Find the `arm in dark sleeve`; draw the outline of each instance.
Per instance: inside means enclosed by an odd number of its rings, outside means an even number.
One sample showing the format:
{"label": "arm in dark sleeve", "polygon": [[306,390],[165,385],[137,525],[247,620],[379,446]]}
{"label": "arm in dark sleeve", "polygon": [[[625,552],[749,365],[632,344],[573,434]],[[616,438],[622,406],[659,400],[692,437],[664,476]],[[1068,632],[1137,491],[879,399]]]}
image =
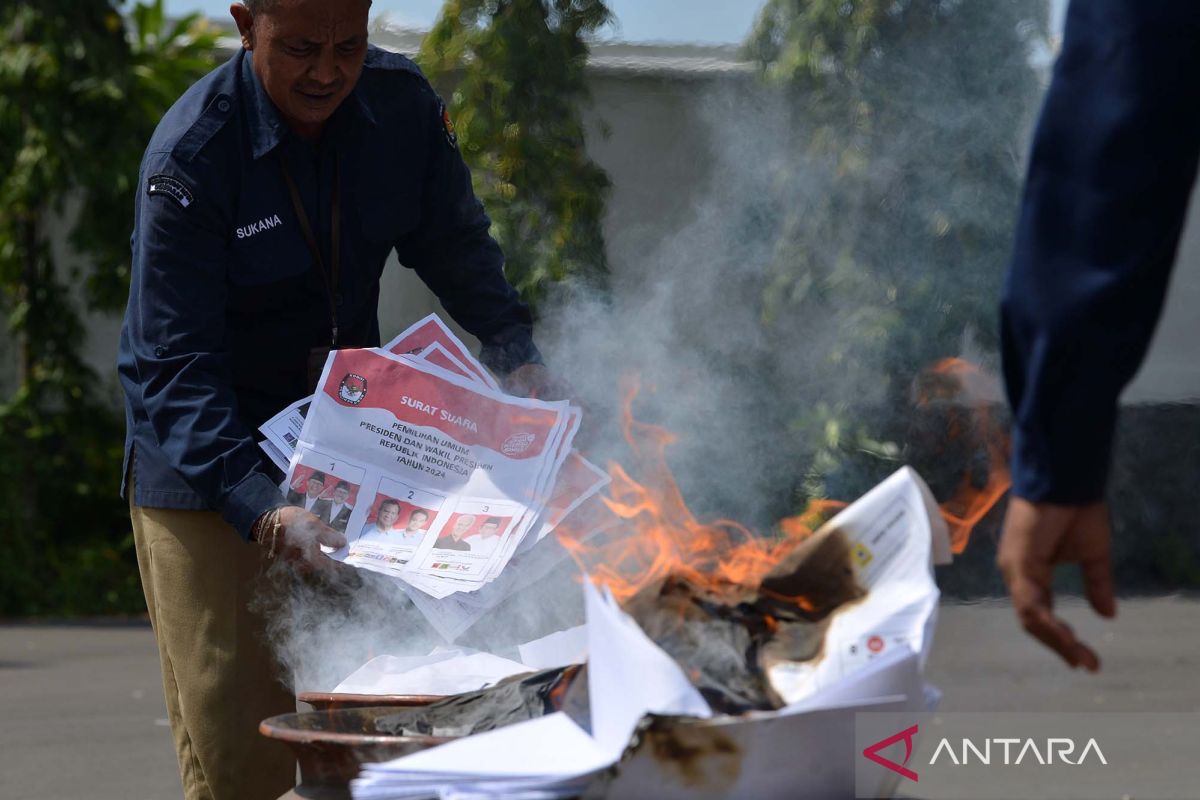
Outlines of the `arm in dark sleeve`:
{"label": "arm in dark sleeve", "polygon": [[[140,399],[162,453],[190,486],[246,538],[255,519],[265,511],[283,503],[279,490],[263,469],[250,430],[239,421],[228,361],[225,318],[226,306],[227,223],[213,198],[190,173],[167,154],[149,154],[143,166],[136,208],[127,346],[123,359],[131,365]],[[193,195],[185,203],[165,194],[149,194],[147,180],[162,173],[181,182]]]}
{"label": "arm in dark sleeve", "polygon": [[1014,493],[1032,501],[1079,504],[1101,499],[1107,478],[1119,394],[1136,373],[1150,342],[1161,309],[1196,172],[1200,132],[1199,107],[1188,90],[1200,77],[1200,6],[1192,0],[1076,0],[1070,5],[1063,47],[1036,131],[1014,251],[1001,308],[1004,372],[1014,416],[1013,479]]}
{"label": "arm in dark sleeve", "polygon": [[494,371],[503,375],[527,363],[541,363],[542,358],[532,340],[532,316],[504,275],[504,254],[489,233],[491,223],[472,188],[470,173],[442,120],[443,108],[432,90],[427,88],[428,157],[419,230],[397,243],[397,250],[401,263],[416,270],[457,323],[482,341],[481,361]]}

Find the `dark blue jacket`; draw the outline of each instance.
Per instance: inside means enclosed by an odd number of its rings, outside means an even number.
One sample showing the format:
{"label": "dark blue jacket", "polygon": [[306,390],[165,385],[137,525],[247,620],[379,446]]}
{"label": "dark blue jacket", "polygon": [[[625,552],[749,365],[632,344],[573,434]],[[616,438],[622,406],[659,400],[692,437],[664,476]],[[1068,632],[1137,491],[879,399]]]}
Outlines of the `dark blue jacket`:
{"label": "dark blue jacket", "polygon": [[1013,491],[1032,501],[1079,504],[1101,499],[1108,474],[1118,396],[1137,371],[1151,339],[1161,308],[1182,229],[1200,149],[1200,3],[1195,0],[1075,0],[1069,7],[1063,46],[1035,133],[1013,257],[1001,307],[1004,371],[1014,416]]}
{"label": "dark blue jacket", "polygon": [[327,264],[335,158],[340,160],[341,275],[336,296],[340,347],[378,346],[379,277],[391,250],[434,291],[453,318],[483,342],[482,360],[500,374],[540,358],[531,340],[531,316],[503,275],[503,255],[488,233],[490,222],[472,191],[469,173],[442,116],[445,107],[409,59],[372,48],[357,86],[327,124],[319,147],[291,134],[253,74],[250,55],[243,50],[189,89],[162,119],[143,157],[136,208],[130,297],[121,336],[118,370],[127,401],[126,475],[132,462],[134,502],[146,507],[218,510],[244,537],[259,514],[282,503],[276,475],[254,444],[257,425],[309,391],[309,350],[330,343],[329,292],[303,236],[275,152],[284,152]]}

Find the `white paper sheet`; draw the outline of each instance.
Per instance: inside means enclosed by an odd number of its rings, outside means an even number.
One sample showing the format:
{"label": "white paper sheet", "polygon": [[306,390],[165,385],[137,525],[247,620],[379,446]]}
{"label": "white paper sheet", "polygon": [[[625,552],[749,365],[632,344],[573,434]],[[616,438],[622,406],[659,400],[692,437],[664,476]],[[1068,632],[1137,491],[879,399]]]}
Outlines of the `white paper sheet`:
{"label": "white paper sheet", "polygon": [[520,662],[533,669],[549,669],[574,664],[580,664],[587,660],[587,625],[581,625],[566,630],[557,632],[519,646]]}
{"label": "white paper sheet", "polygon": [[[324,513],[324,521],[347,534],[348,546],[329,555],[337,560],[404,580],[416,606],[446,640],[452,642],[507,595],[541,576],[562,558],[553,547],[533,556],[532,547],[604,486],[608,476],[570,448],[581,414],[564,403],[540,405],[558,407],[567,420],[548,432],[544,455],[520,487],[497,479],[481,492],[468,492],[470,481],[429,482],[423,474],[407,478],[369,458],[329,436],[297,453],[297,445],[304,434],[315,395],[293,403],[262,426],[262,450],[287,476],[280,487],[294,504],[320,502],[314,509],[336,508],[342,516]],[[410,326],[385,346],[390,358],[423,364],[424,371],[472,388],[490,401],[534,402],[500,395],[495,379],[436,315],[430,315]],[[425,457],[427,442],[414,433],[420,426],[407,426],[400,433],[407,441],[396,443],[397,460]],[[445,538],[433,532],[450,533],[467,517],[476,521],[450,550],[439,546]],[[386,531],[379,524],[382,499],[398,501],[397,518]],[[305,499],[307,479],[314,472],[324,473],[326,481],[319,497]],[[519,552],[527,567],[499,582],[507,565]],[[334,505],[335,486],[345,483],[352,497],[347,505]],[[438,455],[455,465],[463,454],[445,445]],[[493,589],[469,604],[461,599],[485,586]],[[529,432],[517,432],[510,444],[517,450]]]}
{"label": "white paper sheet", "polygon": [[382,347],[395,355],[423,355],[426,348],[435,343],[440,345],[462,364],[466,365],[480,383],[498,391],[499,385],[491,374],[469,351],[465,345],[436,314],[431,314],[410,326]]}
{"label": "white paper sheet", "polygon": [[357,468],[364,477],[351,483],[362,496],[349,520],[347,563],[399,577],[422,576],[417,588],[440,586],[445,594],[474,590],[485,583],[496,565],[503,566],[508,542],[525,537],[542,508],[535,503],[555,478],[556,460],[570,416],[567,402],[552,403],[508,397],[432,364],[373,350],[344,350],[331,353],[303,427],[292,468],[312,462]]}
{"label": "white paper sheet", "polygon": [[931,516],[925,483],[912,469],[905,466],[833,518],[822,530],[839,529],[853,541],[853,561],[859,581],[869,591],[866,599],[836,613],[826,634],[824,656],[815,663],[777,664],[768,673],[773,686],[788,703],[797,702],[851,674],[895,648],[905,647],[918,654],[922,667],[931,646],[939,593],[931,567],[939,538],[948,540],[944,522],[935,511]]}
{"label": "white paper sheet", "polygon": [[609,752],[621,753],[638,722],[647,712],[707,718],[712,715],[711,709],[677,664],[643,632],[634,620],[622,611],[606,589],[603,594],[588,580],[584,584],[589,650],[588,673],[592,734],[598,743]]}
{"label": "white paper sheet", "polygon": [[378,695],[388,694],[451,695],[479,690],[512,676],[533,671],[527,665],[484,652],[447,651],[416,659],[410,659],[387,656],[376,657],[347,678],[334,689],[335,693],[369,694]]}
{"label": "white paper sheet", "polygon": [[[876,595],[887,603],[907,603],[903,641],[888,642],[874,657],[855,660],[823,658],[836,664],[827,675],[811,669],[794,701],[783,710],[712,720],[723,736],[736,741],[745,758],[735,787],[714,791],[683,785],[661,772],[660,758],[640,758],[636,750],[621,764],[612,795],[629,799],[748,797],[786,800],[852,796],[854,771],[849,767],[847,741],[853,742],[853,714],[863,710],[896,710],[923,708],[928,694],[921,678],[922,650],[929,646],[931,617],[922,603],[938,596],[923,577],[930,572],[936,525],[923,499],[920,479],[908,469],[899,472],[841,514],[835,522],[857,541],[865,542],[879,561],[862,575],[871,592],[861,605],[869,606]],[[622,755],[632,732],[647,713],[710,718],[711,710],[680,669],[607,594],[584,582],[592,737],[559,713],[466,739],[380,765],[369,765],[352,787],[355,799],[429,796],[487,798],[573,796]],[[845,614],[837,643],[854,642],[889,618],[877,608],[859,616]]]}
{"label": "white paper sheet", "polygon": [[[499,389],[494,380],[483,366],[469,355],[463,345],[435,315],[430,315],[406,330],[384,348],[391,353],[435,365],[492,389]],[[276,465],[285,471],[297,444],[313,396],[309,395],[289,405],[260,426],[259,430],[266,438],[260,445]]]}

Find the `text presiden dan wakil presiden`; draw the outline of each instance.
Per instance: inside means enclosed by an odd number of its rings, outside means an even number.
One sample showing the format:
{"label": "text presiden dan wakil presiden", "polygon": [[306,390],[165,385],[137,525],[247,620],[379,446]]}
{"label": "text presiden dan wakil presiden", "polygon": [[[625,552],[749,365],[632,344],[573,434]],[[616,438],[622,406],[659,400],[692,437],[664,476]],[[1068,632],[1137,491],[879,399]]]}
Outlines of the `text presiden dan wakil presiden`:
{"label": "text presiden dan wakil presiden", "polygon": [[368,0],[254,0],[231,7],[244,46],[235,56],[190,88],[165,115],[145,152],[136,203],[131,294],[121,336],[119,371],[127,402],[126,482],[143,585],[160,652],[167,702],[186,798],[275,798],[293,785],[294,765],[284,748],[257,735],[262,718],[294,709],[294,699],[278,680],[258,622],[246,610],[255,578],[269,553],[302,561],[344,538],[301,507],[285,507],[278,479],[255,445],[254,430],[271,415],[311,391],[330,348],[378,346],[379,275],[392,251],[433,290],[454,319],[483,342],[482,361],[515,385],[537,390],[550,385],[531,337],[531,316],[503,275],[503,254],[488,234],[490,223],[475,195],[444,105],[411,60],[367,45]]}

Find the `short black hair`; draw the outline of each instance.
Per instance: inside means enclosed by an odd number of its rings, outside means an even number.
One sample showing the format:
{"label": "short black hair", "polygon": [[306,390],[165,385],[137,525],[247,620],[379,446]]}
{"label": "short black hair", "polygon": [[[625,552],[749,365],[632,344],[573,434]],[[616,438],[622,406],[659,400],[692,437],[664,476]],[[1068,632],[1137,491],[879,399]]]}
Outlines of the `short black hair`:
{"label": "short black hair", "polygon": [[410,514],[409,520],[414,518],[417,514],[423,515],[427,520],[430,514],[422,509],[414,509]]}
{"label": "short black hair", "polygon": [[379,508],[379,512],[382,512],[385,507],[390,506],[394,506],[398,511],[400,507],[400,502],[394,499],[387,498],[380,504]]}
{"label": "short black hair", "polygon": [[338,482],[335,487],[335,491],[344,488],[348,490],[350,489],[350,485],[348,482],[343,480]]}
{"label": "short black hair", "polygon": [[[241,3],[254,15],[259,13],[268,11],[276,5],[279,0],[241,0]],[[306,407],[301,411],[302,415],[307,411]],[[370,5],[370,0],[368,0],[368,5]]]}
{"label": "short black hair", "polygon": [[484,525],[493,524],[497,526],[501,525],[501,519],[494,517],[490,517],[483,523]]}
{"label": "short black hair", "polygon": [[324,484],[326,481],[326,477],[325,473],[319,471],[315,471],[309,475],[308,480],[316,480]]}

